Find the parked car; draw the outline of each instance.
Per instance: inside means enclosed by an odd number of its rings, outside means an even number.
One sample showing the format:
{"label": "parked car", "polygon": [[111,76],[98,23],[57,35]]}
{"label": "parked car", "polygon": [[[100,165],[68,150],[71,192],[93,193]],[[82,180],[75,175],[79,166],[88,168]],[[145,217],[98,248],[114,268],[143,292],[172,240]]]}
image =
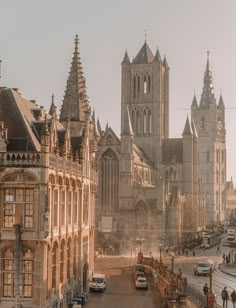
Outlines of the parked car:
{"label": "parked car", "polygon": [[94,274],[91,281],[89,283],[89,287],[90,291],[100,291],[104,292],[106,288],[106,276],[103,274]]}
{"label": "parked car", "polygon": [[133,274],[134,276],[136,272],[145,272],[145,268],[143,264],[141,264],[137,263],[133,265]]}
{"label": "parked car", "polygon": [[136,271],[134,275],[134,280],[135,280],[139,277],[144,277],[145,278],[146,277],[144,272],[140,271],[142,272],[138,271]]}
{"label": "parked car", "polygon": [[138,277],[135,281],[135,287],[137,288],[148,289],[148,285],[147,278],[145,277]]}
{"label": "parked car", "polygon": [[79,293],[79,294],[75,296],[72,300],[73,301],[77,301],[75,300],[81,301],[81,304],[82,306],[86,304],[88,297],[86,293]]}
{"label": "parked car", "polygon": [[209,263],[205,262],[196,262],[194,266],[194,275],[209,275],[210,267]]}
{"label": "parked car", "polygon": [[77,308],[82,308],[82,300],[80,299],[73,299],[69,302],[68,307],[68,308],[79,307]]}

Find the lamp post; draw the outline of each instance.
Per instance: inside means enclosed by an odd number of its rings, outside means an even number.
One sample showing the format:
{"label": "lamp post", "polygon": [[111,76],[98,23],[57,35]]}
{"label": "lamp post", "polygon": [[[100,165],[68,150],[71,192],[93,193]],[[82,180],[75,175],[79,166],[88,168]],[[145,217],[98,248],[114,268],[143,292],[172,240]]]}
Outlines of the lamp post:
{"label": "lamp post", "polygon": [[162,257],[161,253],[162,253],[163,244],[161,243],[159,243],[160,257],[160,264],[162,261]]}
{"label": "lamp post", "polygon": [[174,261],[175,257],[173,251],[171,254],[171,272],[173,275],[174,271]]}
{"label": "lamp post", "polygon": [[209,273],[210,286],[208,295],[207,296],[207,306],[208,308],[212,308],[215,307],[215,294],[213,293],[213,289],[212,285],[213,285],[212,281],[214,269],[213,268],[213,262],[209,262],[210,266]]}
{"label": "lamp post", "polygon": [[140,237],[138,238],[136,238],[136,242],[139,243],[140,247],[140,251],[141,253],[141,248],[142,242],[146,239],[144,239]]}

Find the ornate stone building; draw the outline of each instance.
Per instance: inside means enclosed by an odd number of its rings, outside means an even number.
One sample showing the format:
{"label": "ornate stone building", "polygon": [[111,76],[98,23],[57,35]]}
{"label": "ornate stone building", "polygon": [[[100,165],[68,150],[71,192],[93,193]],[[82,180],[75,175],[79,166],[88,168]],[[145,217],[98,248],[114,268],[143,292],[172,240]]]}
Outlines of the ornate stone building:
{"label": "ornate stone building", "polygon": [[169,138],[169,68],[166,58],[162,59],[158,50],[154,56],[146,41],[132,62],[130,62],[127,51],[122,62],[121,101],[121,134],[120,139],[109,126],[102,131],[98,120],[97,125],[99,136],[97,159],[99,170],[99,183],[96,206],[97,242],[104,250],[117,250],[134,248],[138,243],[149,251],[155,251],[158,245],[164,241],[171,244],[183,241],[193,236],[199,227],[204,226],[204,212],[203,185],[198,174],[198,137],[194,122],[187,118],[183,132],[183,138]]}
{"label": "ornate stone building", "polygon": [[206,207],[206,224],[211,225],[217,222],[224,221],[226,206],[224,197],[226,186],[226,140],[225,117],[225,106],[221,94],[217,104],[213,88],[213,82],[209,62],[209,52],[208,56],[206,68],[204,76],[204,82],[200,102],[198,105],[195,95],[192,103],[191,110],[192,118],[196,125],[198,137],[198,149],[199,171],[199,176],[203,179],[205,193]]}
{"label": "ornate stone building", "polygon": [[231,180],[226,182],[225,203],[226,201],[226,211],[225,215],[227,216],[224,218],[230,221],[236,220],[236,193],[232,179],[231,177]]}
{"label": "ornate stone building", "polygon": [[17,90],[2,87],[0,91],[0,193],[1,197],[0,220],[1,239],[0,244],[1,261],[0,266],[0,306],[6,308],[14,306],[19,307],[64,307],[75,293],[79,290],[86,290],[89,276],[94,269],[94,207],[97,182],[97,174],[95,162],[96,141],[95,126],[87,96],[85,80],[82,69],[78,47],[78,39],[76,36],[75,49],[59,121],[57,117],[56,109],[53,98],[48,116],[43,108],[38,106],[35,101],[27,101]]}

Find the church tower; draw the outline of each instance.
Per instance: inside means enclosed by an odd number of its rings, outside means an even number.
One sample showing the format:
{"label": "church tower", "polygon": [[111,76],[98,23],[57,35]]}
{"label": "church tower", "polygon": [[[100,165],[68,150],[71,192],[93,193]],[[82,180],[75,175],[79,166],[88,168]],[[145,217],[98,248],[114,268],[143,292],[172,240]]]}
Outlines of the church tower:
{"label": "church tower", "polygon": [[198,104],[195,95],[191,106],[191,114],[196,126],[198,137],[198,150],[199,172],[199,178],[202,178],[204,184],[206,197],[206,211],[205,216],[206,220],[206,224],[210,224],[224,220],[225,205],[224,196],[226,181],[226,141],[225,118],[225,108],[222,96],[221,94],[218,104],[217,103],[213,89],[212,78],[212,74],[209,63],[209,51],[208,54],[207,63],[204,78],[203,88],[199,105]]}
{"label": "church tower", "polygon": [[127,51],[122,62],[122,75],[121,98],[121,131],[123,131],[126,124],[126,111],[128,106],[134,137],[134,144],[141,148],[156,167],[162,162],[162,140],[169,137],[169,69],[166,58],[162,60],[158,48],[154,56],[146,41],[134,59],[131,64]]}

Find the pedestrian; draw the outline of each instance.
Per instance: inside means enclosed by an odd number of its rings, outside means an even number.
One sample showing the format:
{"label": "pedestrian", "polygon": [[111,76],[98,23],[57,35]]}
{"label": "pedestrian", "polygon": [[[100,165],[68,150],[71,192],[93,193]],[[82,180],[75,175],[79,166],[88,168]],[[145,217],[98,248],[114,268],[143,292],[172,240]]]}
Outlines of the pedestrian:
{"label": "pedestrian", "polygon": [[177,275],[180,280],[182,277],[182,272],[181,268],[179,268],[178,275]]}
{"label": "pedestrian", "polygon": [[234,308],[236,307],[236,293],[234,289],[231,294],[231,297],[233,305]]}
{"label": "pedestrian", "polygon": [[223,263],[225,263],[225,259],[226,257],[224,252],[222,256],[223,260]]}
{"label": "pedestrian", "polygon": [[195,257],[195,253],[194,249],[192,253],[193,257]]}
{"label": "pedestrian", "polygon": [[187,258],[188,256],[188,249],[186,249],[185,254]]}
{"label": "pedestrian", "polygon": [[203,291],[204,295],[208,295],[209,291],[209,288],[207,283],[206,282],[203,288]]}
{"label": "pedestrian", "polygon": [[183,256],[185,253],[185,248],[183,246],[182,251]]}
{"label": "pedestrian", "polygon": [[226,308],[227,308],[227,303],[229,299],[229,295],[227,290],[227,286],[226,288],[225,286],[221,293],[221,295],[223,302],[223,307]]}
{"label": "pedestrian", "polygon": [[226,257],[226,265],[228,266],[230,262],[230,259],[227,255]]}
{"label": "pedestrian", "polygon": [[217,253],[220,253],[220,245],[218,245],[217,249]]}

